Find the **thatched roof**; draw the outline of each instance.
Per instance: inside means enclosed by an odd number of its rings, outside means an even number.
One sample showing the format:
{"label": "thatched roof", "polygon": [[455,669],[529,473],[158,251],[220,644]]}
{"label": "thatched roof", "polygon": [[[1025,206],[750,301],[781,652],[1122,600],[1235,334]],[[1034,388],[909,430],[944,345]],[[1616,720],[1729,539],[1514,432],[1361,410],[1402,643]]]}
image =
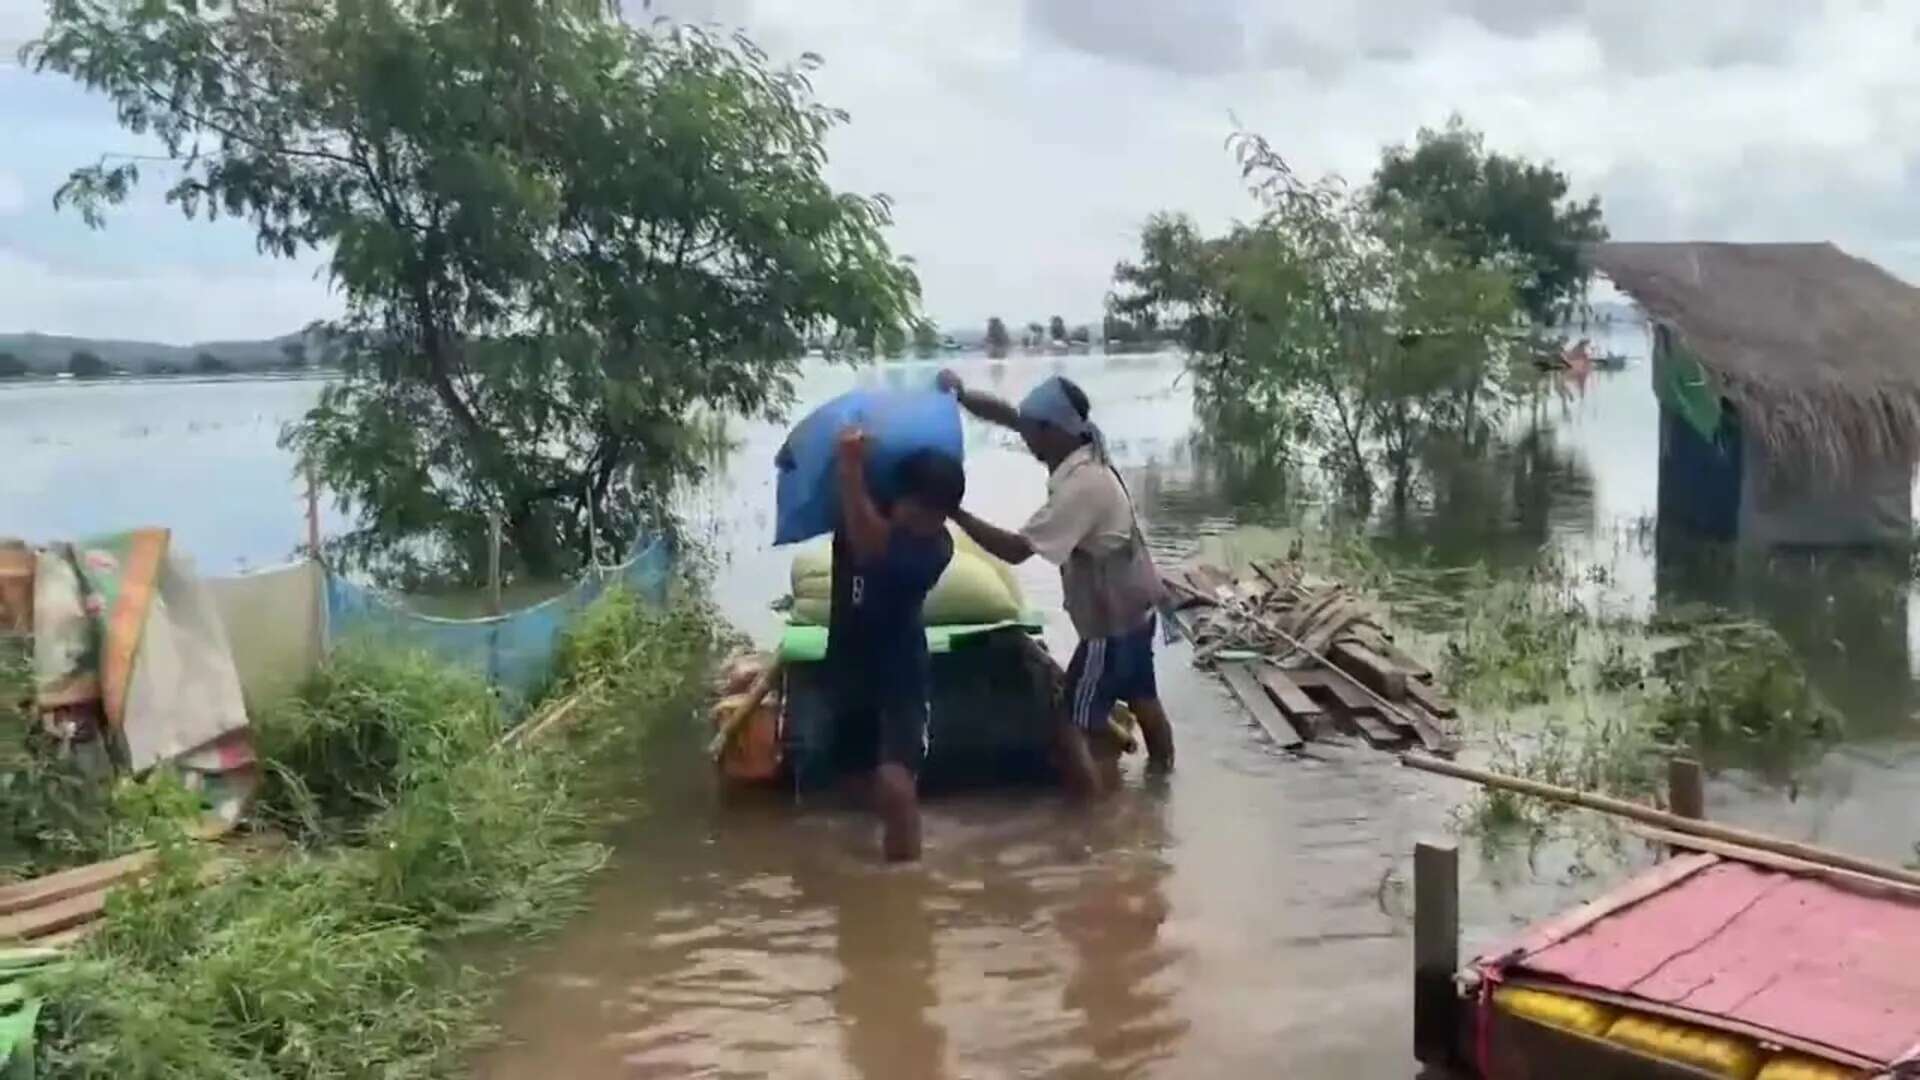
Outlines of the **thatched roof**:
{"label": "thatched roof", "polygon": [[1810,461],[1840,474],[1861,458],[1897,455],[1911,460],[1920,444],[1920,292],[1869,262],[1847,255],[1832,244],[1603,243],[1592,249],[1595,266],[1677,336],[1716,379],[1739,413],[1743,429],[1768,444],[1777,460]]}

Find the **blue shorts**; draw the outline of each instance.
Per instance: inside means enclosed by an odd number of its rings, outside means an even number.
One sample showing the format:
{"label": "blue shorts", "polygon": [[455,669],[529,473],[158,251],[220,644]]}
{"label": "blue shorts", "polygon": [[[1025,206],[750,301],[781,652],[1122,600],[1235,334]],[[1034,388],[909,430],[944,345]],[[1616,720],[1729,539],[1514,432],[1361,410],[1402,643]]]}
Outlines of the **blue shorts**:
{"label": "blue shorts", "polygon": [[1075,650],[1067,670],[1066,689],[1070,721],[1083,731],[1102,730],[1116,702],[1158,698],[1153,655],[1156,620],[1151,614],[1141,627],[1126,633],[1093,640],[1082,640]]}

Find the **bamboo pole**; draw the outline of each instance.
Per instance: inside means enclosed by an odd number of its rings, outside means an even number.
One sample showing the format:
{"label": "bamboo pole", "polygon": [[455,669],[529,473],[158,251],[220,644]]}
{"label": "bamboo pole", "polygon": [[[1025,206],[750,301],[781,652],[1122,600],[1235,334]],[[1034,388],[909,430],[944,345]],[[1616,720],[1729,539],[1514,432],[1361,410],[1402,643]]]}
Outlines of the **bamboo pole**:
{"label": "bamboo pole", "polygon": [[1404,766],[1623,817],[1654,827],[1750,848],[1894,882],[1920,887],[1920,873],[1824,848],[1700,820],[1694,820],[1625,800],[1484,770],[1410,752],[1399,759]]}
{"label": "bamboo pole", "polygon": [[1748,846],[1729,843],[1648,826],[1634,826],[1629,830],[1643,839],[1677,849],[1703,852],[1794,874],[1817,877],[1854,891],[1869,891],[1910,901],[1920,901],[1920,887],[1825,864],[1778,854]]}

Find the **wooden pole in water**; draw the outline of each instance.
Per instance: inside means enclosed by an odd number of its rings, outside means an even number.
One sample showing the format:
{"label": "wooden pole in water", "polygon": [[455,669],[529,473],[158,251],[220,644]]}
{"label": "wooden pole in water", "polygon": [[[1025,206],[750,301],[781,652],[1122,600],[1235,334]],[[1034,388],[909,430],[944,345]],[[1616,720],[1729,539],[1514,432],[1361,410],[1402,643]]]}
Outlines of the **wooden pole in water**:
{"label": "wooden pole in water", "polygon": [[1920,886],[1920,872],[1914,871],[1828,849],[1709,822],[1687,818],[1630,801],[1483,770],[1419,754],[1409,753],[1400,756],[1403,766],[1628,818],[1646,825],[1756,849],[1887,880]]}
{"label": "wooden pole in water", "polygon": [[306,494],[307,548],[310,557],[316,559],[320,558],[320,534],[318,508],[318,490],[317,473],[310,458],[303,464],[307,483]]}
{"label": "wooden pole in water", "polygon": [[1458,856],[1456,846],[1451,843],[1417,843],[1414,854],[1414,1051],[1416,1060],[1428,1065],[1443,1065],[1453,1061],[1458,1027],[1457,1011],[1458,997],[1453,978],[1459,966]]}
{"label": "wooden pole in water", "polygon": [[489,514],[490,531],[488,580],[491,612],[496,615],[502,614],[503,608],[501,569],[502,527],[501,515],[496,511]]}
{"label": "wooden pole in water", "polygon": [[1668,769],[1669,807],[1671,812],[1681,817],[1696,820],[1705,820],[1704,791],[1704,780],[1702,766],[1698,760],[1686,757],[1675,757],[1670,760]]}

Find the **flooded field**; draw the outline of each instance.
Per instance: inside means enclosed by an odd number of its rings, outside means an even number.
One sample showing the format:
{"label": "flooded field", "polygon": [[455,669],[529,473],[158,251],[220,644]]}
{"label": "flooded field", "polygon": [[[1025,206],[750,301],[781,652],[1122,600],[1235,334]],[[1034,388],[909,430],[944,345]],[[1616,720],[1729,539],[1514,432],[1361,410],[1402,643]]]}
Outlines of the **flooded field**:
{"label": "flooded field", "polygon": [[[1176,645],[1161,660],[1162,693],[1179,732],[1180,769],[1154,782],[1132,764],[1123,793],[1089,812],[1036,792],[956,797],[929,804],[924,863],[894,870],[876,865],[871,823],[835,810],[721,803],[701,762],[697,731],[666,732],[633,791],[646,809],[615,833],[616,863],[566,930],[524,953],[496,1014],[505,1039],[474,1063],[481,1077],[1410,1076],[1410,858],[1416,839],[1450,835],[1465,786],[1412,772],[1362,745],[1326,744],[1297,757],[1272,752],[1215,683]],[[1779,624],[1848,721],[1848,739],[1788,782],[1740,767],[1721,769],[1708,786],[1709,814],[1888,859],[1910,859],[1920,834],[1920,744],[1912,718],[1910,586],[1844,557],[1782,561],[1733,574],[1702,569],[1659,543],[1654,523],[1659,432],[1645,368],[1630,368],[1541,399],[1536,429],[1518,436],[1489,464],[1440,474],[1416,506],[1372,523],[1372,549],[1390,569],[1485,563],[1501,574],[1554,562],[1599,602],[1640,613],[1698,598],[1747,607]],[[284,559],[305,529],[293,464],[272,445],[279,423],[305,406],[316,383],[230,383],[0,389],[0,531],[43,537],[166,522],[210,574]],[[1083,383],[1164,556],[1264,542],[1264,528],[1320,512],[1315,502],[1197,452],[1189,390],[1176,357],[962,360],[968,379],[1011,396],[1057,369]],[[764,642],[778,623],[768,604],[786,588],[787,553],[770,548],[775,428],[745,427],[723,475],[687,500],[687,511],[713,552],[716,596],[730,619]],[[1484,849],[1467,838],[1462,860],[1469,947],[1603,887],[1616,863],[1556,846]],[[1016,525],[1042,498],[1044,473],[1006,436],[969,426],[970,507],[988,519]],[[871,370],[810,370],[802,396],[818,401],[855,382],[930,380],[934,367],[904,363]],[[1057,613],[1058,579],[1034,563],[1020,572],[1033,604]],[[1057,614],[1048,639],[1061,654],[1071,643]],[[1643,358],[1634,327],[1615,346]]]}

